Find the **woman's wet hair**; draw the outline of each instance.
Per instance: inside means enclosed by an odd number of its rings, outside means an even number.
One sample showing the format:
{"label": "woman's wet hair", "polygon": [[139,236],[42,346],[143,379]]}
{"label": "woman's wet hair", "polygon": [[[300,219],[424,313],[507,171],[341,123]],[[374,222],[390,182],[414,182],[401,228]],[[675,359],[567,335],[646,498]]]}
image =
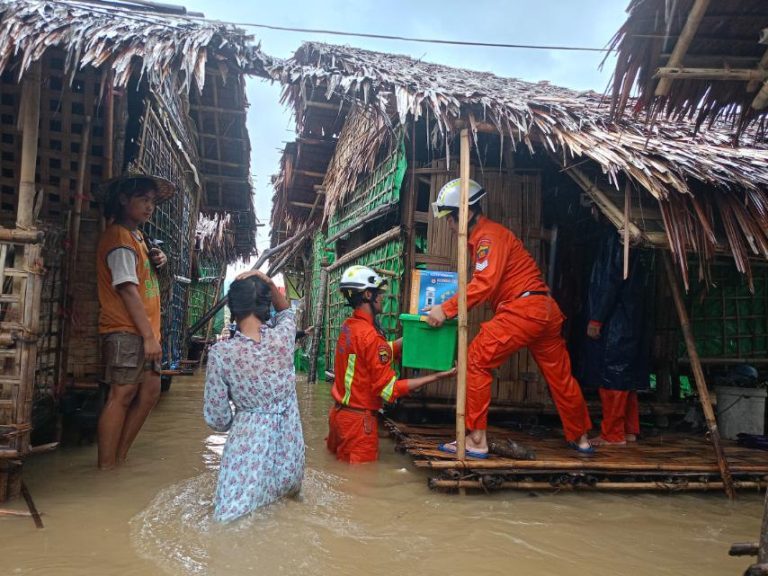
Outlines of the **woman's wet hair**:
{"label": "woman's wet hair", "polygon": [[119,219],[122,215],[123,207],[120,201],[121,195],[129,199],[135,196],[139,196],[148,192],[159,192],[157,185],[154,179],[142,176],[136,176],[116,182],[109,191],[109,194],[104,206],[104,217]]}
{"label": "woman's wet hair", "polygon": [[262,322],[266,322],[270,318],[271,292],[269,285],[260,279],[255,277],[251,277],[241,280],[235,280],[231,285],[228,294],[228,303],[233,319],[238,323],[252,314]]}

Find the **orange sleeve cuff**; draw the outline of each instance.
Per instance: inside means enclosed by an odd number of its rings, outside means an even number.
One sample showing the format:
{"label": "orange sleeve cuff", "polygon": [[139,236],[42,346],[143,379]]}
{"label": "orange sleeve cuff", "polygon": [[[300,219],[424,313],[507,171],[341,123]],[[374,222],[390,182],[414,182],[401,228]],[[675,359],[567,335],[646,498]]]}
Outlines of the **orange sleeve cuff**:
{"label": "orange sleeve cuff", "polygon": [[456,296],[449,298],[446,302],[442,304],[442,309],[445,314],[447,318],[451,318],[455,317],[458,313],[458,301]]}
{"label": "orange sleeve cuff", "polygon": [[401,379],[397,381],[396,380],[394,393],[392,399],[401,398],[399,397],[407,396],[409,392],[409,379]]}

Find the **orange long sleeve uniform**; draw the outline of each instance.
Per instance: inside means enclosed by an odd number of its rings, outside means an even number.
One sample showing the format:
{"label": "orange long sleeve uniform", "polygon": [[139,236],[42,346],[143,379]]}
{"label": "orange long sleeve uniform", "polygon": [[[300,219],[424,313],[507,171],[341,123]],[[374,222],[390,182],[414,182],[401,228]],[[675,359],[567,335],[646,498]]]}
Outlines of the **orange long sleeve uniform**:
{"label": "orange long sleeve uniform", "polygon": [[344,323],[337,341],[334,366],[335,378],[331,393],[335,401],[329,416],[329,433],[326,446],[340,460],[353,463],[373,461],[378,458],[378,440],[376,412],[386,402],[390,402],[408,393],[408,379],[398,379],[391,363],[400,351],[393,342],[389,342],[375,329],[373,318],[364,311],[357,310]]}
{"label": "orange long sleeve uniform", "polygon": [[[537,265],[520,240],[507,228],[481,215],[471,232],[468,242],[472,257],[473,273],[467,288],[468,309],[487,301],[494,311],[494,318],[482,324],[480,331],[469,346],[467,369],[467,401],[466,424],[470,430],[486,429],[493,377],[492,372],[520,348],[528,347],[548,384],[562,422],[566,438],[574,441],[592,427],[587,408],[578,383],[572,375],[570,360],[561,332],[564,317],[557,304],[550,296]],[[443,310],[448,317],[457,316],[459,299],[455,296],[443,304]]]}

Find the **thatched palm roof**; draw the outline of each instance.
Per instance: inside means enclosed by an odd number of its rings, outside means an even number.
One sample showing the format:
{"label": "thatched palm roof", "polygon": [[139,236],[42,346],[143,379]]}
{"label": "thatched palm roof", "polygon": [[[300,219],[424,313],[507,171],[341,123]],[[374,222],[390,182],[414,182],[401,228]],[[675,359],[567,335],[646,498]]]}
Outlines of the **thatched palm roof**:
{"label": "thatched palm roof", "polygon": [[[733,149],[728,131],[710,130],[697,132],[694,123],[661,121],[649,127],[641,121],[625,117],[612,121],[609,106],[600,95],[590,92],[578,92],[546,83],[531,83],[483,72],[458,69],[401,56],[319,43],[305,43],[292,58],[271,68],[272,75],[284,84],[284,99],[295,107],[300,132],[304,126],[308,102],[320,99],[337,102],[340,115],[349,100],[362,102],[394,123],[425,117],[434,123],[434,136],[448,140],[462,124],[476,130],[494,130],[513,144],[522,143],[532,151],[545,149],[565,167],[587,160],[598,164],[610,183],[619,189],[624,178],[659,200],[671,247],[686,275],[684,251],[689,248],[707,256],[724,245],[714,230],[724,230],[725,239],[741,270],[749,272],[748,253],[768,257],[768,193],[768,147],[757,145]],[[325,179],[326,206],[333,206],[341,192],[354,187],[354,182],[333,180],[338,175],[330,172]],[[365,156],[377,151],[359,150]]]}
{"label": "thatched palm roof", "polygon": [[[716,120],[732,124],[736,137],[750,124],[755,123],[757,135],[761,137],[765,134],[765,119],[768,112],[768,88],[762,88],[768,76],[768,45],[760,43],[764,28],[768,28],[768,2],[761,0],[631,0],[627,11],[629,16],[610,44],[618,53],[612,88],[614,113],[648,111],[651,117],[690,118],[698,127]],[[630,100],[629,95],[636,89],[639,94],[639,100]]]}
{"label": "thatched palm roof", "polygon": [[86,2],[74,0],[0,0],[0,72],[4,71],[12,57],[20,56],[19,77],[51,47],[61,47],[67,51],[66,69],[72,71],[89,66],[100,68],[106,65],[114,72],[115,87],[125,87],[134,72],[146,77],[154,88],[160,89],[169,77],[181,73],[185,88],[190,89],[194,78],[199,90],[204,88],[206,64],[212,53],[245,72],[256,72],[272,61],[248,42],[249,38],[243,31],[233,27],[183,16],[177,16],[98,2]]}
{"label": "thatched palm roof", "polygon": [[255,222],[250,175],[250,145],[246,124],[245,74],[265,75],[265,67],[274,62],[251,43],[252,38],[238,28],[185,15],[182,7],[170,15],[166,5],[133,4],[128,0],[122,3],[72,0],[0,0],[0,74],[11,73],[20,81],[31,65],[55,50],[64,57],[64,70],[72,79],[78,70],[93,69],[100,71],[103,85],[110,80],[115,88],[125,88],[132,79],[140,78],[163,109],[162,115],[174,136],[175,143],[191,163],[194,179],[204,191],[200,208],[208,215],[224,212],[230,213],[236,234],[235,249],[239,256],[247,256],[255,250],[254,226]]}

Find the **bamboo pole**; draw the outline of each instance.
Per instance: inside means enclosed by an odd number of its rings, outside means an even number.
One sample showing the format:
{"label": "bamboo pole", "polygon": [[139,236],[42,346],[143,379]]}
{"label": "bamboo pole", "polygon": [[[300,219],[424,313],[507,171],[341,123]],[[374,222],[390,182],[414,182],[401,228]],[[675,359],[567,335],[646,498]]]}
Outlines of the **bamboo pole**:
{"label": "bamboo pole", "polygon": [[321,332],[327,291],[328,289],[328,280],[329,272],[327,267],[323,267],[320,272],[319,289],[317,300],[315,305],[313,321],[314,331],[310,345],[310,352],[308,374],[308,383],[313,384],[316,380],[316,366],[318,357],[320,336]]}
{"label": "bamboo pole", "polygon": [[31,495],[25,483],[22,480],[21,487],[21,491],[29,510],[35,524],[36,528],[40,529],[44,528],[44,526],[40,515],[35,505]]}
{"label": "bamboo pole", "polygon": [[24,230],[0,228],[0,242],[6,242],[16,244],[38,244],[43,242],[44,234],[41,230]]}
{"label": "bamboo pole", "polygon": [[[502,481],[498,485],[486,486],[479,480],[453,480],[431,479],[428,487],[435,489],[470,489],[487,490],[508,489],[546,491],[665,491],[673,492],[688,491],[702,491],[719,490],[723,488],[723,482],[685,482],[681,483],[652,481],[646,482],[619,482],[615,481],[599,482],[593,485],[587,484],[554,484],[544,481]],[[740,481],[735,483],[739,489],[751,489],[764,487],[767,483],[763,481]]]}
{"label": "bamboo pole", "polygon": [[[718,474],[720,470],[718,464],[691,464],[667,462],[632,462],[592,461],[586,462],[577,458],[569,460],[514,460],[498,458],[492,458],[487,460],[475,460],[457,461],[452,459],[434,460],[413,460],[416,467],[440,470],[449,469],[476,470],[505,470],[518,472],[522,470],[552,471],[559,470],[569,470],[585,472],[603,472],[607,471],[624,472],[628,471],[649,473],[654,472],[686,472],[704,474]],[[756,466],[749,464],[733,466],[737,474],[758,474],[765,475],[765,465]],[[425,451],[423,456],[432,457],[438,454],[435,450]],[[444,453],[439,453],[442,458]]]}
{"label": "bamboo pole", "polygon": [[[689,13],[685,24],[677,41],[670,57],[666,64],[667,68],[681,67],[685,55],[690,45],[704,15],[709,5],[710,0],[696,0]],[[655,92],[655,96],[667,96],[672,82],[671,78],[662,78],[657,85]]]}
{"label": "bamboo pole", "polygon": [[657,69],[653,77],[658,79],[681,80],[733,81],[759,82],[765,80],[768,75],[768,71],[759,69],[719,68],[701,68],[675,67],[665,66]]}
{"label": "bamboo pole", "polygon": [[395,227],[353,250],[341,257],[332,264],[328,266],[328,271],[331,272],[349,263],[391,240],[398,238],[402,232],[400,226]]}
{"label": "bamboo pole", "polygon": [[630,216],[631,186],[628,180],[625,186],[624,226],[623,235],[624,236],[623,243],[623,279],[626,280],[628,278],[629,270],[630,234],[629,232]]}
{"label": "bamboo pole", "polygon": [[731,500],[735,498],[733,483],[727,460],[722,447],[719,432],[699,357],[688,317],[674,272],[672,263],[668,252],[664,251],[663,256],[664,265],[683,334],[695,381],[710,437],[716,456],[726,494]]}
{"label": "bamboo pole", "polygon": [[39,130],[41,90],[41,65],[39,61],[31,65],[25,76],[22,89],[22,109],[19,121],[19,129],[22,133],[22,144],[18,201],[16,223],[17,228],[28,230],[34,228],[35,180]]}
{"label": "bamboo pole", "polygon": [[465,460],[465,444],[466,422],[465,418],[466,400],[467,342],[468,336],[467,313],[467,293],[468,259],[467,250],[468,230],[468,203],[470,168],[469,130],[465,128],[460,131],[460,176],[461,180],[459,206],[458,240],[458,347],[456,409],[456,460]]}
{"label": "bamboo pole", "polygon": [[85,190],[85,178],[88,165],[88,157],[90,145],[91,125],[92,120],[90,116],[86,116],[78,162],[78,172],[74,203],[69,222],[69,252],[66,270],[64,296],[64,308],[69,312],[69,316],[63,317],[60,362],[58,375],[59,381],[57,388],[63,391],[69,368],[69,352],[70,340],[73,328],[73,316],[71,312],[74,300],[73,288],[76,276],[77,260],[79,248],[80,227],[82,211],[83,198]]}

